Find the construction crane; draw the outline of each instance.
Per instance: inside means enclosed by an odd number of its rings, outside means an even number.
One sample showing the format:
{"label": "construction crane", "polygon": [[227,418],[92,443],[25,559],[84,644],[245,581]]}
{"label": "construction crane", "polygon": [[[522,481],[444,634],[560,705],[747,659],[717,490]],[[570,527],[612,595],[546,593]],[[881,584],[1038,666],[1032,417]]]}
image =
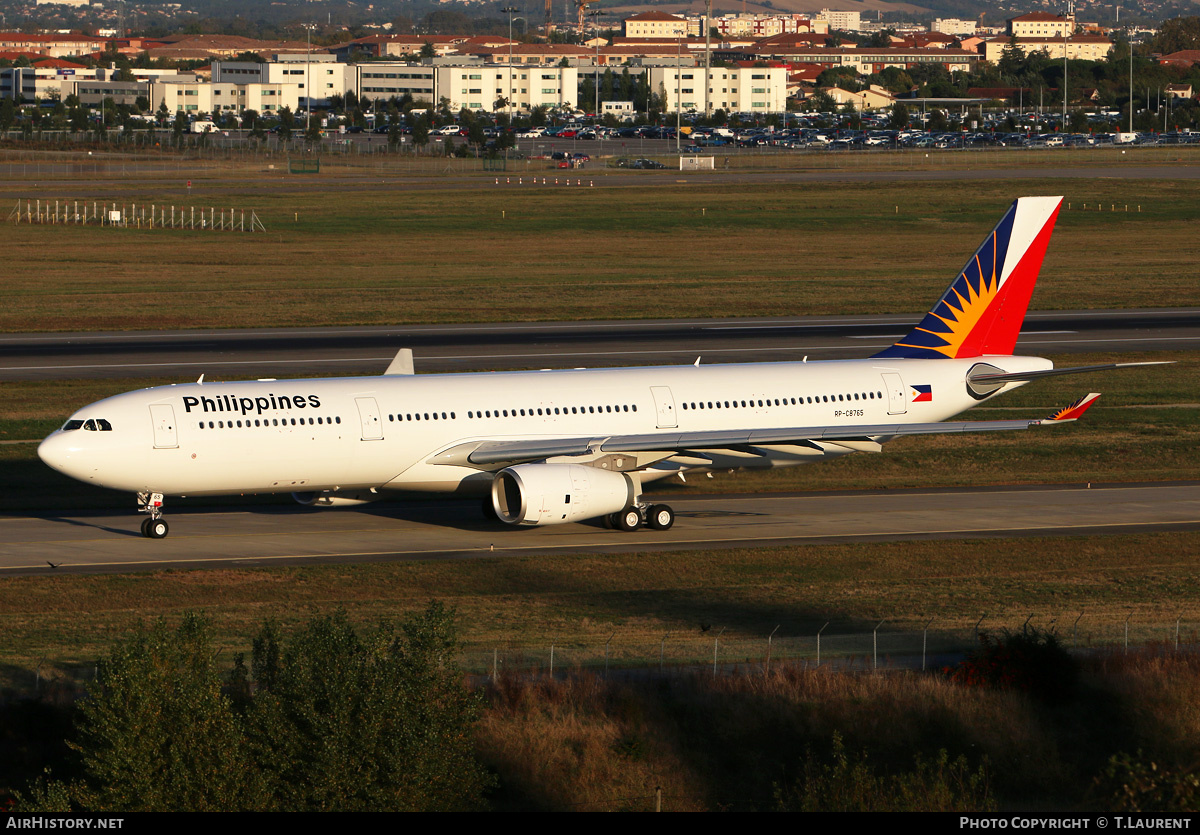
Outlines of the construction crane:
{"label": "construction crane", "polygon": [[585,19],[587,7],[594,0],[576,0],[578,24],[578,30],[581,37],[584,35],[585,29]]}

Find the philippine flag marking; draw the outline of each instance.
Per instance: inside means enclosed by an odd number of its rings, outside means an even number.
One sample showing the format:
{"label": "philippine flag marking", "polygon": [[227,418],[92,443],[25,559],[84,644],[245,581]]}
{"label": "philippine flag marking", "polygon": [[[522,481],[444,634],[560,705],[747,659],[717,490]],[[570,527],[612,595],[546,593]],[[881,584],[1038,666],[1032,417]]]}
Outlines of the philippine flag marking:
{"label": "philippine flag marking", "polygon": [[912,387],[914,394],[912,402],[932,402],[932,385],[913,385]]}

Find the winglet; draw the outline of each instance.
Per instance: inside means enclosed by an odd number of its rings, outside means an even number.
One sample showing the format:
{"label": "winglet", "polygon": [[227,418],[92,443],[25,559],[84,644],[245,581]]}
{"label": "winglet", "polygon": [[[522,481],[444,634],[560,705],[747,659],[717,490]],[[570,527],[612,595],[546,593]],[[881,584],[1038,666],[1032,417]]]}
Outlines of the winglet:
{"label": "winglet", "polygon": [[1047,420],[1051,422],[1063,422],[1076,420],[1102,395],[1099,393],[1089,393],[1072,404],[1064,408],[1060,409],[1051,417]]}

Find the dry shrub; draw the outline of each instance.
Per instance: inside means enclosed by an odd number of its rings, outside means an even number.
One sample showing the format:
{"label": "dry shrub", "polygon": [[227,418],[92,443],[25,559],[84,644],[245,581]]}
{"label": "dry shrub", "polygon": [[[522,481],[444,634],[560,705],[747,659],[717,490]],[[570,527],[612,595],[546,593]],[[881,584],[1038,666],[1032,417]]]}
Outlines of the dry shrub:
{"label": "dry shrub", "polygon": [[843,674],[788,666],[767,677],[719,678],[710,685],[708,698],[717,700],[709,712],[719,724],[724,713],[730,727],[758,728],[748,735],[773,754],[779,773],[771,774],[761,767],[756,779],[785,782],[807,748],[828,754],[834,733],[840,733],[851,750],[869,751],[873,763],[885,770],[912,769],[915,755],[934,760],[943,749],[953,759],[964,755],[973,768],[987,760],[999,794],[1042,791],[1070,780],[1070,769],[1062,760],[1054,733],[1046,726],[1045,718],[1024,695],[1012,691],[966,690],[939,678],[915,673],[871,674]]}
{"label": "dry shrub", "polygon": [[500,774],[501,788],[495,806],[546,810],[613,811],[645,811],[654,809],[656,787],[662,788],[664,810],[676,811],[705,809],[684,764],[644,720],[646,705],[630,688],[584,673],[562,680],[521,680],[515,677],[503,679],[490,691],[488,707],[478,730],[478,748],[482,760]]}
{"label": "dry shrub", "polygon": [[1120,703],[1121,723],[1128,727],[1137,744],[1152,756],[1181,765],[1191,765],[1200,746],[1200,656],[1152,649],[1125,655],[1109,655],[1089,661],[1086,669],[1090,676],[1103,680],[1103,686],[1116,695]]}

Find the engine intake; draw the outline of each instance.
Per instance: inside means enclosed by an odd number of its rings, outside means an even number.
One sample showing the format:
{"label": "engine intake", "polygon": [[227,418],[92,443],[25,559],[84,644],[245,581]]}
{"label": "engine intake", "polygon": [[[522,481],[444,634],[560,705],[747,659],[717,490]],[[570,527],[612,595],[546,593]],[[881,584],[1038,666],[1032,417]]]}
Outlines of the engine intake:
{"label": "engine intake", "polygon": [[561,524],[593,518],[620,511],[634,503],[636,496],[635,484],[628,474],[572,464],[527,464],[510,467],[497,473],[492,484],[492,503],[498,517],[508,524],[530,526]]}

